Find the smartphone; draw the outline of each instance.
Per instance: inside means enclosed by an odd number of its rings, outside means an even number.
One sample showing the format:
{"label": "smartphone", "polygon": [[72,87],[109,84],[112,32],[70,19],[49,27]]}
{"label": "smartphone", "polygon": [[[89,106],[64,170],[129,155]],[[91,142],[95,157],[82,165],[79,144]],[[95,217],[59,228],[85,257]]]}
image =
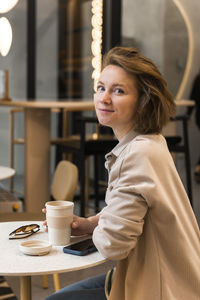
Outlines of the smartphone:
{"label": "smartphone", "polygon": [[93,252],[97,251],[97,250],[91,238],[84,240],[68,246],[66,246],[63,248],[63,252],[65,253],[77,255],[81,256],[86,255]]}

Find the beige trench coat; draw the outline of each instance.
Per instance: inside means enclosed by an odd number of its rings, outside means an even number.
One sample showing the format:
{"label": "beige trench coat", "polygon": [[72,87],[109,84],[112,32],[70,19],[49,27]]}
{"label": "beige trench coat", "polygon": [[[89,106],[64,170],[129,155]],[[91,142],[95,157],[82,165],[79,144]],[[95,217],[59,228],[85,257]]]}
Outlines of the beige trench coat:
{"label": "beige trench coat", "polygon": [[106,206],[100,214],[99,223],[93,234],[93,240],[102,255],[112,260],[117,260],[118,262],[110,294],[108,300],[200,300],[200,238],[199,229],[188,198],[177,172],[172,158],[168,150],[164,137],[160,135],[137,135],[131,130],[120,142],[106,157],[106,164],[109,174],[108,190],[106,196]]}

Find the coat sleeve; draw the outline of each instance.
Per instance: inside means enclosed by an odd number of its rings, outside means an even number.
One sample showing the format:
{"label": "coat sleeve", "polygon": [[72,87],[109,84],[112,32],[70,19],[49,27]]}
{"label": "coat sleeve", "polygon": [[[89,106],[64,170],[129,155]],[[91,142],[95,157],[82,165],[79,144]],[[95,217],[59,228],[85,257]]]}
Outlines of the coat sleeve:
{"label": "coat sleeve", "polygon": [[145,194],[149,193],[154,190],[155,185],[152,178],[153,168],[149,158],[141,153],[137,154],[132,152],[127,154],[119,166],[119,172],[118,179],[113,186],[111,181],[109,185],[106,198],[107,205],[101,212],[98,225],[95,229],[93,235],[93,239],[96,246],[102,255],[107,258],[114,260],[120,260],[126,258],[131,250],[135,247],[139,238],[142,233],[146,215],[149,207],[142,191],[145,191]]}

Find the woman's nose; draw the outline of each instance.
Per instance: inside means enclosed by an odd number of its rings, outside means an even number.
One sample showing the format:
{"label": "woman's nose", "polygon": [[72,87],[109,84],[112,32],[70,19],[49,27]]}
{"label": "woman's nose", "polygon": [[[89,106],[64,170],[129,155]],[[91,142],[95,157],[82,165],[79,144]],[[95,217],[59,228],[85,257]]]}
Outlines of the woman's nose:
{"label": "woman's nose", "polygon": [[109,92],[107,91],[108,92],[104,92],[100,100],[101,102],[109,104],[111,103],[111,96]]}

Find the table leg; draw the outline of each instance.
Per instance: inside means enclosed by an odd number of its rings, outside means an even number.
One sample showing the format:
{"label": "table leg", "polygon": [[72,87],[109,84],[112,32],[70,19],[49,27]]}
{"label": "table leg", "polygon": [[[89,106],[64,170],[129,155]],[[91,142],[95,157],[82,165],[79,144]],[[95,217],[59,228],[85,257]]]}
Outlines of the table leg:
{"label": "table leg", "polygon": [[50,109],[26,108],[25,111],[25,210],[28,212],[41,212],[41,210],[44,206],[45,202],[49,201],[50,193]]}
{"label": "table leg", "polygon": [[31,276],[23,276],[21,277],[20,278],[20,300],[31,300],[32,296],[31,298]]}

